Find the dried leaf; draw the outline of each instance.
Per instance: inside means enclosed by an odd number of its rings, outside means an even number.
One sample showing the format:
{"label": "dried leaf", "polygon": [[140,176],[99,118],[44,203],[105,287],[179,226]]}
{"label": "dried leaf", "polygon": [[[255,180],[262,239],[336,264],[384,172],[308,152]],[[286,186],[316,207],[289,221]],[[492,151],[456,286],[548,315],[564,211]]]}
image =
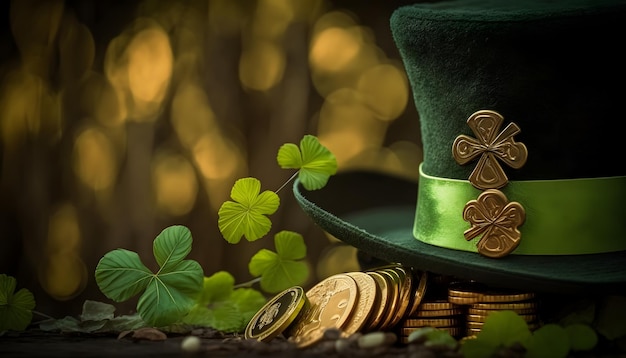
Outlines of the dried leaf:
{"label": "dried leaf", "polygon": [[163,332],[155,328],[148,327],[144,328],[141,328],[133,332],[132,338],[136,340],[162,341],[167,339],[167,335]]}

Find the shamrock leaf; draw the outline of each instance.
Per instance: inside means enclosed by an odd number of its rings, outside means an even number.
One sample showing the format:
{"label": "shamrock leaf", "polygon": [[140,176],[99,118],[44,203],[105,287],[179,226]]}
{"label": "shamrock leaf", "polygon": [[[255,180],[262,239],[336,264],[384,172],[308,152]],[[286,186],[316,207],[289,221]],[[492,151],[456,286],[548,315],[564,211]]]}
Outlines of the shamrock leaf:
{"label": "shamrock leaf", "polygon": [[4,274],[0,274],[0,331],[9,330],[13,330],[20,331],[25,329],[30,323],[32,319],[32,311],[36,306],[33,294],[28,290],[23,288],[15,293],[16,283],[16,278]]}
{"label": "shamrock leaf", "polygon": [[518,315],[513,311],[506,310],[491,312],[486,319],[480,332],[475,339],[465,342],[461,347],[461,353],[467,358],[492,356],[501,347],[508,347],[516,343],[521,343],[523,344],[529,340],[532,334],[526,322],[523,318]]}
{"label": "shamrock leaf", "polygon": [[259,180],[255,178],[250,177],[240,179],[235,182],[231,191],[231,198],[235,201],[225,201],[220,208],[218,212],[218,226],[220,231],[228,243],[237,244],[244,235],[248,241],[254,241],[262,237],[268,233],[271,227],[271,221],[264,215],[271,215],[279,208],[280,200],[276,193],[269,191],[260,192],[261,185]]}
{"label": "shamrock leaf", "polygon": [[170,226],[162,231],[155,239],[153,245],[153,253],[160,268],[157,273],[152,273],[141,261],[138,255],[134,252],[123,249],[116,249],[106,254],[97,265],[95,273],[96,282],[104,295],[117,302],[125,301],[145,290],[138,300],[137,311],[143,320],[148,324],[159,327],[174,323],[183,318],[192,309],[196,297],[202,288],[203,271],[199,263],[193,260],[182,260],[189,254],[192,244],[192,238],[189,229],[183,226]]}
{"label": "shamrock leaf", "polygon": [[335,156],[325,147],[320,144],[316,136],[309,135],[305,135],[302,139],[299,147],[292,143],[285,144],[280,147],[277,156],[278,164],[284,169],[299,169],[299,177],[300,181],[307,190],[316,190],[325,186],[330,176],[335,174],[337,170],[337,164]]}
{"label": "shamrock leaf", "polygon": [[303,259],[306,255],[306,247],[303,238],[300,234],[286,230],[280,232],[275,235],[275,242],[276,252],[266,249],[262,249],[255,254],[251,259],[249,263],[249,270],[252,275],[257,277],[261,275],[261,288],[267,292],[272,293],[277,293],[285,289],[295,285],[300,285],[305,282],[309,274],[309,270],[307,264],[301,261],[295,261]]}
{"label": "shamrock leaf", "polygon": [[199,296],[196,304],[190,312],[183,320],[184,323],[200,326],[207,326],[225,332],[239,332],[243,331],[256,312],[264,305],[266,301],[264,296],[257,290],[246,288],[242,288],[234,289],[234,279],[232,275],[225,271],[220,271],[209,277],[204,277],[204,283],[202,292]]}
{"label": "shamrock leaf", "polygon": [[552,358],[567,357],[570,350],[570,343],[568,334],[564,328],[557,324],[546,324],[541,327],[532,333],[524,343],[527,357],[548,357]]}
{"label": "shamrock leaf", "polygon": [[572,324],[564,327],[565,331],[569,337],[569,341],[571,345],[571,350],[576,351],[586,351],[591,350],[597,345],[598,341],[598,336],[596,332],[589,325],[583,324]]}
{"label": "shamrock leaf", "polygon": [[524,342],[532,334],[525,320],[513,311],[507,310],[492,312],[486,319],[480,333],[479,332],[480,339],[491,342],[495,345],[510,346],[516,343]]}

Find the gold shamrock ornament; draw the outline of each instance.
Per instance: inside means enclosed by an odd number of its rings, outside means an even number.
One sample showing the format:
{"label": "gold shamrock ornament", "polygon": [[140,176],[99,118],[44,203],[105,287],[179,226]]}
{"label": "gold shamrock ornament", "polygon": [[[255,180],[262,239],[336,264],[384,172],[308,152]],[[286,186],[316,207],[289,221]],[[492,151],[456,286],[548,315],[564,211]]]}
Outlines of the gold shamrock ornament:
{"label": "gold shamrock ornament", "polygon": [[478,252],[485,256],[493,258],[498,258],[506,256],[516,249],[520,242],[521,234],[517,227],[525,222],[525,210],[518,202],[509,202],[505,195],[501,191],[494,189],[488,189],[481,193],[476,200],[469,201],[465,206],[463,213],[463,218],[471,224],[471,228],[464,232],[465,239],[469,241],[477,237],[482,235],[477,245]]}
{"label": "gold shamrock ornament", "polygon": [[527,162],[527,148],[523,143],[514,141],[513,136],[520,132],[520,128],[514,123],[510,123],[503,131],[499,131],[504,119],[498,112],[488,110],[482,110],[474,113],[468,118],[467,123],[477,138],[464,135],[459,135],[453,143],[452,152],[454,158],[459,164],[463,165],[480,156],[480,158],[469,179],[473,186],[481,190],[501,188],[507,184],[508,179],[498,160],[502,161],[512,168],[519,169]]}

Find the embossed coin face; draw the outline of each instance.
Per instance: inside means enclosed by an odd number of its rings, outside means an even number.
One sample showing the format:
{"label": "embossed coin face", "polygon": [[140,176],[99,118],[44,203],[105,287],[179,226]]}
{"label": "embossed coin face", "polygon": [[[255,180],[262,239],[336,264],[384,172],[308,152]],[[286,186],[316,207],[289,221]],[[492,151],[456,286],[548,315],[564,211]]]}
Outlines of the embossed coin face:
{"label": "embossed coin face", "polygon": [[362,272],[351,272],[346,274],[353,278],[356,282],[359,294],[358,295],[358,299],[353,312],[351,316],[343,330],[344,335],[350,335],[364,328],[366,322],[373,312],[374,304],[376,301],[378,291],[376,282],[374,280],[370,275]]}
{"label": "embossed coin face", "polygon": [[299,347],[305,347],[314,344],[323,338],[324,331],[329,328],[334,328],[343,329],[347,321],[350,317],[352,313],[358,298],[358,289],[355,280],[351,277],[345,274],[336,274],[325,279],[320,282],[307,291],[306,296],[310,305],[309,309],[294,322],[288,333],[290,341],[294,342]]}
{"label": "embossed coin face", "polygon": [[278,294],[264,305],[255,315],[248,324],[245,331],[245,339],[256,339],[260,341],[268,341],[280,334],[294,321],[303,308],[306,309],[307,301],[303,288],[298,286],[294,286]]}

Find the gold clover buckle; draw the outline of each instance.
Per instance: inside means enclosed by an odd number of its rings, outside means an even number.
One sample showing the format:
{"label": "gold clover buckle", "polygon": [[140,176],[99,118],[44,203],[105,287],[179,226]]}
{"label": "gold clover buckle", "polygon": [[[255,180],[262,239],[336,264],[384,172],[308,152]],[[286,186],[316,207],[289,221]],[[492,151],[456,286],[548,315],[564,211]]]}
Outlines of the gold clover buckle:
{"label": "gold clover buckle", "polygon": [[517,227],[525,222],[525,210],[519,202],[509,202],[504,193],[496,189],[504,187],[508,182],[508,178],[497,159],[516,169],[521,168],[526,162],[528,154],[526,147],[523,143],[514,141],[513,137],[520,132],[520,128],[514,123],[510,123],[504,130],[499,131],[504,119],[499,113],[489,110],[482,110],[474,113],[468,118],[467,123],[477,138],[464,135],[459,135],[453,143],[452,154],[457,163],[463,165],[480,156],[479,161],[470,175],[469,180],[474,187],[483,191],[476,200],[471,200],[464,206],[463,219],[471,224],[471,228],[464,232],[465,239],[469,241],[482,235],[476,246],[479,253],[484,256],[492,258],[499,258],[507,256],[517,248],[521,239],[521,234]]}
{"label": "gold clover buckle", "polygon": [[527,160],[527,149],[523,143],[514,141],[513,136],[520,132],[520,128],[514,123],[510,123],[503,131],[499,132],[503,118],[498,112],[487,110],[482,110],[476,112],[469,117],[467,123],[475,135],[477,139],[464,135],[459,135],[453,143],[452,152],[454,159],[462,166],[480,155],[480,159],[469,178],[473,186],[481,190],[504,187],[507,183],[508,179],[497,159],[499,159],[511,167],[517,169],[521,168]]}
{"label": "gold clover buckle", "polygon": [[464,236],[468,241],[482,235],[477,245],[478,252],[485,256],[493,258],[498,258],[506,256],[516,249],[520,242],[521,234],[517,227],[524,223],[525,219],[525,209],[517,202],[509,202],[504,193],[495,189],[488,189],[480,194],[476,200],[469,201],[465,206],[463,213],[463,218],[471,224],[471,228],[464,232]]}

